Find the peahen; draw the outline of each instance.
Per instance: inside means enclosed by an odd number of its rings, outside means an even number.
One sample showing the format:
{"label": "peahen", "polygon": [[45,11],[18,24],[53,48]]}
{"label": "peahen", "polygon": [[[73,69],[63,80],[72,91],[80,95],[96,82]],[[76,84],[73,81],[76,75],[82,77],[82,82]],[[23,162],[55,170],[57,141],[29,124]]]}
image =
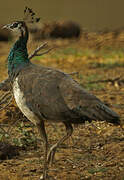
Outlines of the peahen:
{"label": "peahen", "polygon": [[[72,124],[86,123],[84,122],[87,121],[91,122],[93,120],[106,121],[115,124],[120,124],[119,116],[96,97],[85,90],[74,80],[67,74],[59,70],[47,67],[41,66],[36,65],[30,62],[28,58],[27,45],[28,37],[29,35],[27,26],[25,21],[16,21],[3,27],[11,30],[18,30],[21,34],[19,38],[15,43],[11,49],[8,58],[8,70],[9,78],[11,79],[14,97],[18,107],[19,107],[22,112],[30,121],[36,125],[42,138],[43,138],[45,150],[44,157],[44,161],[43,179],[46,179],[47,175],[48,165],[53,161],[54,157],[57,147],[71,136],[73,132]],[[49,121],[57,123],[61,122],[65,125],[67,134],[63,137],[55,144],[48,151],[48,143],[46,131],[44,125],[45,121]]]}

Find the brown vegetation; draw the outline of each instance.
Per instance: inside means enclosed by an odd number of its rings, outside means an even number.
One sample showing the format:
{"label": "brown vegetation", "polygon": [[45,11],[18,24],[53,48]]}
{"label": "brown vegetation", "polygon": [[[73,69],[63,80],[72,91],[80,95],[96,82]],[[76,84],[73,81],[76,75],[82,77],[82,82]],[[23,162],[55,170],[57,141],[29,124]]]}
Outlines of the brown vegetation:
{"label": "brown vegetation", "polygon": [[79,38],[81,34],[81,28],[77,23],[69,21],[65,21],[63,22],[58,22],[44,23],[41,28],[30,29],[30,32],[33,34],[34,40],[46,39],[50,38],[54,39],[59,38],[65,39],[66,38]]}

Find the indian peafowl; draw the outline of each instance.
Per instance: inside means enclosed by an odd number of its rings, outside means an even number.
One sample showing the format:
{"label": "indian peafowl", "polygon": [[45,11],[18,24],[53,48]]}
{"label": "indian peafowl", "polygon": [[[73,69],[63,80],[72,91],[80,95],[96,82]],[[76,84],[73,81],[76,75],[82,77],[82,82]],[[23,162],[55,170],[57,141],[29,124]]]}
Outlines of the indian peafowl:
{"label": "indian peafowl", "polygon": [[[8,58],[8,73],[12,83],[13,92],[15,100],[18,106],[22,112],[30,121],[36,125],[42,138],[43,138],[45,150],[44,151],[44,166],[43,175],[42,179],[46,179],[47,175],[48,165],[53,161],[54,157],[57,147],[71,136],[73,132],[72,124],[85,123],[86,120],[90,122],[93,120],[106,121],[115,124],[120,124],[119,116],[96,97],[85,90],[74,80],[67,74],[59,70],[47,67],[41,66],[36,65],[30,62],[28,58],[27,45],[28,37],[29,35],[27,26],[25,20],[21,21],[17,21],[11,24],[6,25],[3,27],[12,30],[18,30],[21,34],[19,38],[15,43],[11,49]],[[65,125],[67,134],[55,144],[48,150],[48,141],[46,131],[44,125],[45,121],[49,121],[57,123],[61,122]],[[28,10],[32,17],[36,14],[29,8],[24,11]]]}

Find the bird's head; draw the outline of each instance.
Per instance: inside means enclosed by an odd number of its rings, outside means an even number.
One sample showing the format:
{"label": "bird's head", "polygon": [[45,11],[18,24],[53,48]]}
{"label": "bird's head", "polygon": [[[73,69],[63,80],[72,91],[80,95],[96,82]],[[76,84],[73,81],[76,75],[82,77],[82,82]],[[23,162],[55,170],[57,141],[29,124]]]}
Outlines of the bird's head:
{"label": "bird's head", "polygon": [[35,14],[31,8],[25,7],[24,12],[24,16],[23,20],[19,21],[16,21],[10,24],[8,24],[4,26],[3,25],[3,30],[5,28],[12,31],[17,32],[21,32],[21,33],[25,30],[26,26],[27,23],[31,23],[31,24],[35,22],[37,22],[35,23],[39,22],[40,18],[35,17]]}
{"label": "bird's head", "polygon": [[3,29],[7,28],[6,29],[16,32],[22,32],[23,31],[25,26],[25,22],[23,21],[18,21],[14,22],[10,24],[5,25],[4,24]]}

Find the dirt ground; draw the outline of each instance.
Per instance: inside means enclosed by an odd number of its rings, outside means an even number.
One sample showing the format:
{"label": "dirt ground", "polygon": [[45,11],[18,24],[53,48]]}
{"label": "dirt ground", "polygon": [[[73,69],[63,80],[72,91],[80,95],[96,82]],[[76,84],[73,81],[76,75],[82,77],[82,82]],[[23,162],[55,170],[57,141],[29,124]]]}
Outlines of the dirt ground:
{"label": "dirt ground", "polygon": [[[96,37],[92,34],[90,44],[86,39],[76,40],[69,40],[71,41],[64,40],[48,41],[49,47],[58,47],[48,54],[41,57],[34,57],[32,60],[33,63],[41,64],[60,69],[67,73],[78,72],[78,74],[72,74],[73,78],[77,80],[82,86],[98,97],[119,114],[123,123],[124,93],[124,85],[123,81],[124,69],[124,51],[122,43],[120,47],[118,42],[116,47],[111,45],[115,42],[108,39],[104,43],[102,35],[98,43],[92,38]],[[74,126],[74,132],[71,138],[60,147],[57,151],[54,164],[50,167],[49,172],[50,179],[61,180],[124,180],[124,130],[117,126],[103,122],[93,122],[90,124],[88,123],[77,126],[79,127]],[[38,180],[42,173],[43,165],[43,147],[42,140],[38,134],[37,130],[20,112],[13,101],[6,109],[1,110],[0,115],[0,144],[0,156],[0,180]],[[50,146],[56,142],[61,137],[65,134],[65,130],[62,124],[54,124],[46,123],[46,128]],[[7,72],[6,59],[10,48],[13,42],[8,43],[0,43],[0,82],[7,77]],[[33,42],[30,40],[28,47],[30,52],[38,46],[41,42]],[[105,82],[93,82],[96,81],[100,81],[102,80],[108,80]],[[100,43],[105,46],[105,48],[100,47]],[[3,93],[1,90],[1,97]]]}

